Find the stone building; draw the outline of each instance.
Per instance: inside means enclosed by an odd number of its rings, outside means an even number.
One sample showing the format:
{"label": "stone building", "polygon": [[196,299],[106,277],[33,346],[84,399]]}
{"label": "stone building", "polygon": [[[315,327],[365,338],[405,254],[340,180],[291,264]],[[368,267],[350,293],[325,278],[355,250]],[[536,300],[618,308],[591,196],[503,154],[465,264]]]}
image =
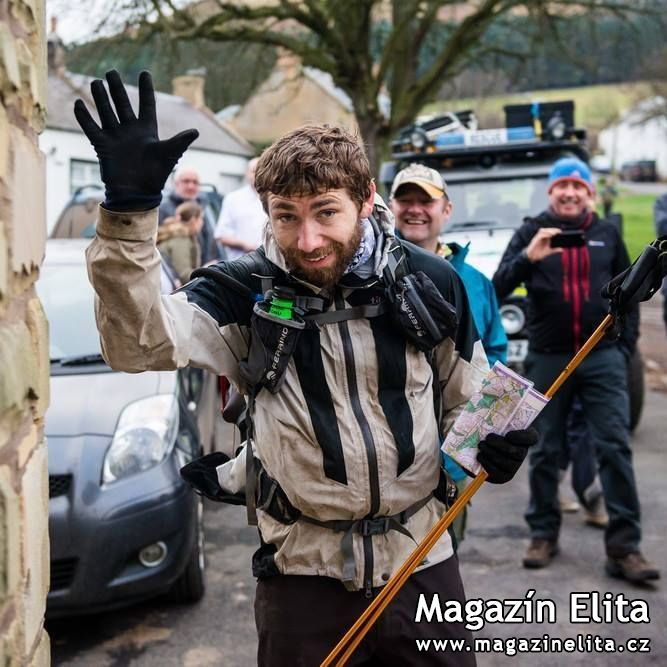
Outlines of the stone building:
{"label": "stone building", "polygon": [[38,135],[44,126],[46,99],[46,43],[43,0],[6,0],[0,3],[0,666],[49,665],[49,639],[43,624],[49,573],[47,457],[44,436],[44,416],[49,398],[49,365],[46,320],[34,288],[45,246],[44,159],[38,147]]}
{"label": "stone building", "polygon": [[267,145],[293,129],[309,122],[328,123],[353,129],[357,127],[351,100],[344,91],[335,86],[329,74],[303,65],[297,56],[284,51],[280,55],[273,71],[242,107],[238,108],[233,115],[223,113],[228,123],[246,139],[260,146]]}

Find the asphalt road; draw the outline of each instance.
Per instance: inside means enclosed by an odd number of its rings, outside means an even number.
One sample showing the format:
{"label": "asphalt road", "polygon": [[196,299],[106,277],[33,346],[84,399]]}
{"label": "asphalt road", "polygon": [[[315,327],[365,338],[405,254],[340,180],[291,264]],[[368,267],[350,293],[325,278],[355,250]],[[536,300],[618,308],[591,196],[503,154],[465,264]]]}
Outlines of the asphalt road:
{"label": "asphalt road", "polygon": [[622,189],[638,194],[645,194],[654,195],[657,197],[667,192],[667,185],[660,182],[640,182],[622,181],[617,185]]}
{"label": "asphalt road", "polygon": [[[534,599],[553,599],[557,610],[556,624],[488,624],[475,636],[491,638],[540,638],[546,635],[563,638],[589,635],[615,639],[618,643],[641,638],[650,639],[650,653],[569,653],[541,652],[508,657],[501,654],[478,654],[478,665],[507,665],[518,657],[521,665],[552,666],[564,661],[569,665],[667,665],[667,608],[666,583],[638,588],[603,574],[604,553],[601,531],[584,525],[580,514],[565,514],[561,538],[561,553],[547,569],[527,572],[519,565],[529,533],[522,518],[527,496],[527,479],[525,467],[511,484],[499,487],[485,485],[473,500],[467,537],[459,551],[462,574],[468,598],[523,599],[528,590],[535,590]],[[249,667],[254,664],[256,643],[252,607],[254,581],[250,572],[250,557],[257,543],[256,532],[246,526],[244,508],[208,505],[206,514],[208,574],[207,597],[196,606],[176,606],[159,600],[122,611],[96,616],[57,621],[47,625],[51,637],[53,664],[74,667],[214,667]],[[643,418],[633,437],[635,467],[641,501],[644,533],[643,550],[667,575],[667,553],[665,538],[667,531],[667,438],[665,434],[666,393],[651,390],[647,395]],[[570,594],[577,591],[622,594],[629,600],[642,599],[648,604],[650,623],[611,622],[574,624],[570,620]],[[667,345],[656,304],[652,303],[646,325],[653,328],[644,338],[644,355],[667,360]]]}

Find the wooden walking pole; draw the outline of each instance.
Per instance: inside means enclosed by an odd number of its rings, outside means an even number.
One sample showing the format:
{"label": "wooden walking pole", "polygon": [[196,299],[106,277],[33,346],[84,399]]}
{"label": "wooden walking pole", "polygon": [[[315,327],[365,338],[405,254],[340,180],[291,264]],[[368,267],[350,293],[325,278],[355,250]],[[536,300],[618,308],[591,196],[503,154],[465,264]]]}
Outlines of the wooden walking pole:
{"label": "wooden walking pole", "polygon": [[[343,667],[386,607],[451,524],[488,477],[486,471],[481,471],[464,490],[451,507],[432,528],[408,558],[394,574],[381,591],[325,659],[319,667]],[[602,338],[609,327],[613,324],[614,318],[609,313],[545,393],[546,398],[551,398],[588,354]]]}

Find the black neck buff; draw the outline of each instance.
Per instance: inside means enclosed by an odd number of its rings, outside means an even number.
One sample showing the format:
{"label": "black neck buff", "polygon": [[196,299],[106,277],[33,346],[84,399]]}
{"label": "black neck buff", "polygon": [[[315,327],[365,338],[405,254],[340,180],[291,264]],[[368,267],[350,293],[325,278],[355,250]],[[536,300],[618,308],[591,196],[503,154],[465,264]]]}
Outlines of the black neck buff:
{"label": "black neck buff", "polygon": [[554,226],[572,229],[577,229],[583,227],[587,222],[591,213],[587,208],[580,215],[573,218],[566,218],[558,216],[551,206],[547,210],[547,217],[550,221],[554,221]]}

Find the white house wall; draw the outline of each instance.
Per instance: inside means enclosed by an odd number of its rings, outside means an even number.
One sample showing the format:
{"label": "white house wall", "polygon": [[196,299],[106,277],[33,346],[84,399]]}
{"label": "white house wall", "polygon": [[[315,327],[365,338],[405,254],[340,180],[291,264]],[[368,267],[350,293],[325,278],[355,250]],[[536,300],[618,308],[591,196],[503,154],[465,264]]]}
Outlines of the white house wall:
{"label": "white house wall", "polygon": [[[47,234],[51,231],[60,213],[70,198],[70,160],[96,161],[97,157],[86,137],[81,133],[48,128],[39,136],[39,145],[46,157],[46,214]],[[242,184],[247,162],[247,157],[198,150],[191,147],[179,164],[191,166],[198,170],[204,183],[212,183],[221,193],[226,194]]]}
{"label": "white house wall", "polygon": [[620,169],[624,162],[639,160],[655,160],[659,178],[667,178],[667,121],[661,118],[649,121],[641,125],[634,125],[630,122],[625,121],[601,131],[598,138],[599,146],[610,159],[616,169]]}
{"label": "white house wall", "polygon": [[50,233],[62,209],[70,197],[70,163],[72,159],[78,160],[93,161],[97,159],[96,155],[87,139],[83,134],[46,128],[39,137],[39,145],[46,158],[46,216],[47,232]]}

